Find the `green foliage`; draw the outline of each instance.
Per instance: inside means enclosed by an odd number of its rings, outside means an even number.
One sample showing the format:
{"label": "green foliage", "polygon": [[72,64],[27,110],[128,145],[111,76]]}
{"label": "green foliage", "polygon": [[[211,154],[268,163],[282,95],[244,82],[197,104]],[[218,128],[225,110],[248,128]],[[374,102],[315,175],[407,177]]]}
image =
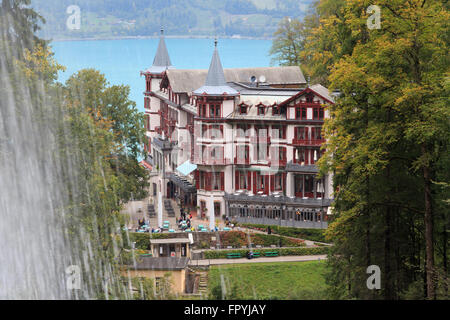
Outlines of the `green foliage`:
{"label": "green foliage", "polygon": [[[448,211],[448,190],[441,184],[449,181],[450,164],[448,150],[450,138],[448,98],[448,4],[440,1],[383,1],[376,3],[382,10],[380,29],[369,30],[366,25],[369,14],[365,12],[371,1],[336,1],[322,0],[317,2],[314,12],[309,18],[312,23],[306,29],[306,43],[300,56],[304,70],[315,80],[341,92],[336,104],[329,106],[330,118],[325,123],[326,153],[319,161],[321,173],[334,172],[334,221],[328,226],[326,237],[334,243],[329,260],[331,271],[327,277],[333,298],[388,299],[419,297],[420,286],[416,282],[426,277],[426,293],[422,290],[421,297],[432,299],[444,296],[448,274]],[[382,272],[382,291],[369,291],[365,285],[367,265],[378,264]]]}
{"label": "green foliage", "polygon": [[[292,256],[315,255],[323,255],[329,253],[329,247],[308,247],[310,248],[302,247],[292,248],[256,249],[253,249],[254,252],[259,252],[263,254],[266,252],[277,252],[281,256]],[[212,250],[204,251],[204,259],[227,259],[227,254],[234,253],[239,253],[243,257],[245,257],[249,251],[248,249],[243,249],[239,250]]]}
{"label": "green foliage", "polygon": [[[327,243],[328,242],[325,238],[324,234],[325,230],[321,229],[311,229],[303,228],[283,227],[277,226],[273,225],[275,226],[270,226],[272,233],[277,234],[288,237],[292,237],[302,239]],[[241,224],[241,226],[262,231],[267,231],[268,225],[250,224]]]}
{"label": "green foliage", "polygon": [[[33,0],[33,7],[47,19],[47,25],[43,27],[42,33],[54,39],[58,38],[71,39],[76,38],[99,37],[148,36],[159,35],[159,28],[163,25],[169,35],[229,36],[238,35],[254,37],[270,37],[275,30],[278,22],[285,16],[299,17],[303,15],[301,4],[305,4],[294,0],[275,0],[270,2],[275,5],[263,6],[260,0],[226,0],[222,1],[208,0],[173,0],[169,1],[149,0],[135,0],[131,2],[127,0],[60,0],[56,1],[40,0]],[[70,5],[78,5],[81,10],[81,30],[68,30],[66,26],[67,15],[66,8]]]}
{"label": "green foliage", "polygon": [[237,264],[233,265],[215,266],[211,267],[209,274],[209,299],[222,300],[280,300],[291,299],[293,300],[326,299],[326,287],[324,275],[326,270],[326,262],[315,262],[277,263]]}

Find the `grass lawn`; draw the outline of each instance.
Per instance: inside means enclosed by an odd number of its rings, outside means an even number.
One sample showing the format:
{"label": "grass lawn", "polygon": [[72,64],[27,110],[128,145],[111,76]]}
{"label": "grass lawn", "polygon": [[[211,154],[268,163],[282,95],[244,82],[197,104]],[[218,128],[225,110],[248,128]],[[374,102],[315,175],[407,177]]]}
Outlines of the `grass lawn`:
{"label": "grass lawn", "polygon": [[326,286],[324,276],[326,269],[326,261],[310,261],[306,262],[257,263],[251,264],[239,264],[212,266],[209,273],[209,281],[208,290],[212,299],[223,299],[222,287],[225,286],[226,290],[226,299],[242,299],[246,300],[253,299],[261,300],[266,299],[274,300],[277,299],[282,300],[291,299],[296,300],[319,299],[325,299],[325,292]]}

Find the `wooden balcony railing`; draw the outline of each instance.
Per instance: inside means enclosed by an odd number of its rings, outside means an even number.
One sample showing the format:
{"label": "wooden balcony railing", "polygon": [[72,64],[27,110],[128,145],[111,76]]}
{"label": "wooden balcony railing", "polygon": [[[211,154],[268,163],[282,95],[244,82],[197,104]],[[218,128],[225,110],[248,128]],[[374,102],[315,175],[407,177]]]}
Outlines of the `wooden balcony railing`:
{"label": "wooden balcony railing", "polygon": [[235,157],[234,162],[234,164],[239,165],[249,165],[250,163],[250,158],[248,158],[244,159]]}
{"label": "wooden balcony railing", "polygon": [[251,143],[258,144],[270,144],[271,142],[271,138],[268,136],[252,136],[250,140]]}
{"label": "wooden balcony railing", "polygon": [[292,140],[292,144],[296,146],[321,146],[325,141],[325,139],[299,139],[295,138]]}

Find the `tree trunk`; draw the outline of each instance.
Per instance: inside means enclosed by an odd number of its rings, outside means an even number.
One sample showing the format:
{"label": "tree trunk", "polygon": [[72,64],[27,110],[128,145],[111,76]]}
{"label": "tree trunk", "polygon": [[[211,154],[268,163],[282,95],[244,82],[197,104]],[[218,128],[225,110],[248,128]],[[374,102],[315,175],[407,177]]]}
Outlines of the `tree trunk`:
{"label": "tree trunk", "polygon": [[[427,295],[427,299],[436,299],[436,291],[434,269],[434,254],[433,231],[433,216],[432,207],[431,184],[431,175],[429,166],[424,166],[423,169],[424,187],[425,205],[424,226],[425,224],[426,264],[426,277]],[[422,146],[422,154],[426,154],[426,150],[425,146]]]}

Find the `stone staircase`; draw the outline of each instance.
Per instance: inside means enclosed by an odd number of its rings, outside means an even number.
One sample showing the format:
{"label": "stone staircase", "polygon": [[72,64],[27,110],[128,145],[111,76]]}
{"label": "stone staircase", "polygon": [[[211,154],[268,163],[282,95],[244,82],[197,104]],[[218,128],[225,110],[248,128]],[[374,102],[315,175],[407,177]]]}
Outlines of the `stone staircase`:
{"label": "stone staircase", "polygon": [[198,293],[202,295],[203,298],[206,298],[208,294],[208,272],[199,272],[199,280],[198,289]]}

